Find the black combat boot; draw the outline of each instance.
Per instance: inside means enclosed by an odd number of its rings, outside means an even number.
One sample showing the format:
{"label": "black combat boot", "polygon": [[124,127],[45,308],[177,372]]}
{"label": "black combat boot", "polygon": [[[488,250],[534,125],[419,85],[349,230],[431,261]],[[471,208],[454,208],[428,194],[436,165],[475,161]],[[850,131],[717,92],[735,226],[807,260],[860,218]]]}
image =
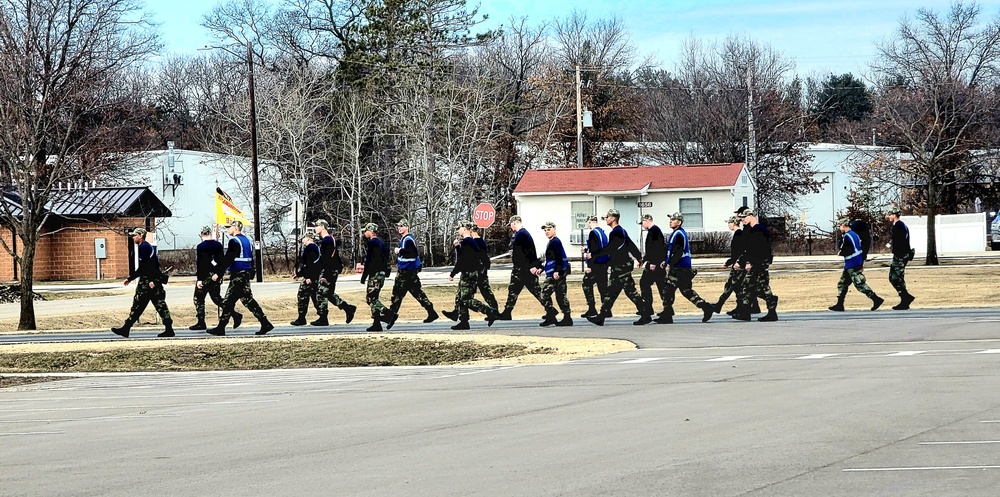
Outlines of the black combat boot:
{"label": "black combat boot", "polygon": [[130,330],[133,324],[133,322],[126,320],[121,327],[114,327],[110,330],[115,334],[123,337],[128,339],[130,332]]}
{"label": "black combat boot", "polygon": [[439,315],[432,306],[427,308],[426,307],[427,313],[427,317],[423,321],[423,323],[430,323],[438,319]]}
{"label": "black combat boot", "polygon": [[345,311],[345,323],[350,324],[354,318],[358,307],[344,302],[337,307]]}
{"label": "black combat boot", "polygon": [[492,327],[495,321],[497,321],[500,315],[497,309],[490,308],[489,312],[487,313],[486,320],[488,327]]}
{"label": "black combat boot", "polygon": [[306,318],[305,315],[300,313],[297,318],[297,319],[291,322],[290,321],[290,325],[295,326],[302,326],[306,324],[307,324]]}
{"label": "black combat boot", "polygon": [[880,298],[876,294],[872,299],[873,304],[870,310],[875,311],[884,303],[884,299]]}
{"label": "black combat boot", "polygon": [[205,330],[209,334],[217,336],[225,336],[225,329],[228,324],[228,319],[221,319],[216,327]]}
{"label": "black combat boot", "polygon": [[458,311],[456,310],[443,310],[442,313],[445,317],[453,321],[458,321]]}
{"label": "black combat boot", "polygon": [[234,329],[238,328],[241,324],[243,319],[243,315],[241,313],[233,311],[232,315],[233,323],[233,327]]}
{"label": "black combat boot", "polygon": [[398,318],[398,313],[394,312],[390,308],[385,308],[381,314],[380,319],[386,323],[386,329],[391,331],[391,329]]}
{"label": "black combat boot", "polygon": [[508,308],[506,309],[505,309],[497,316],[496,320],[504,320],[508,321],[513,319],[511,315],[512,309]]}
{"label": "black combat boot", "polygon": [[591,316],[586,318],[590,323],[600,326],[604,326],[605,318],[610,314],[602,309],[596,316]]}
{"label": "black combat boot", "polygon": [[452,330],[469,330],[470,328],[469,322],[468,319],[462,319],[456,324],[452,326],[451,327]]}
{"label": "black combat boot", "polygon": [[638,326],[647,324],[652,322],[651,314],[649,314],[643,313],[638,320],[633,322],[633,326],[634,325]]}
{"label": "black combat boot", "polygon": [[206,330],[207,328],[204,318],[199,318],[196,324],[193,325],[189,327],[189,330]]}
{"label": "black combat boot", "polygon": [[373,316],[373,324],[365,330],[371,332],[379,332],[383,331],[381,322],[380,317],[376,315],[377,316]]}
{"label": "black combat boot", "polygon": [[761,308],[760,308],[758,299],[754,298],[751,301],[751,306],[750,313],[752,314],[756,314],[761,312]]}
{"label": "black combat boot", "polygon": [[758,321],[763,322],[768,322],[779,321],[776,313],[776,309],[778,302],[778,297],[774,295],[774,300],[768,307],[768,311],[766,315],[758,319]]}
{"label": "black combat boot", "polygon": [[270,331],[274,329],[274,327],[272,323],[265,319],[265,320],[261,322],[261,328],[254,335],[266,335]]}
{"label": "black combat boot", "polygon": [[726,301],[726,299],[724,299],[720,298],[714,305],[712,305],[714,313],[719,314],[723,313],[722,312],[723,307]]}
{"label": "black combat boot", "polygon": [[703,323],[708,322],[711,318],[713,314],[714,310],[714,306],[708,302],[704,302],[699,306],[703,311],[703,316],[702,321]]}
{"label": "black combat boot", "polygon": [[752,320],[751,314],[745,308],[740,310],[737,314],[732,317],[739,321],[744,321],[748,322]]}
{"label": "black combat boot", "polygon": [[[327,314],[318,315],[318,319],[310,323],[311,326],[329,326],[328,318]],[[301,321],[306,321],[303,317]],[[291,323],[294,325],[296,323]]]}
{"label": "black combat boot", "polygon": [[157,337],[165,338],[168,337],[175,337],[175,333],[173,329],[172,324],[173,323],[172,319],[166,319],[163,321],[165,328],[165,330],[157,335]]}
{"label": "black combat boot", "polygon": [[579,317],[586,318],[597,315],[598,311],[596,309],[594,304],[590,304],[586,312]]}
{"label": "black combat boot", "polygon": [[539,326],[544,327],[550,326],[555,324],[558,322],[555,318],[556,314],[554,313],[547,313],[543,317],[543,321],[539,323]]}
{"label": "black combat boot", "polygon": [[839,296],[836,304],[827,308],[830,309],[828,310],[841,312],[845,311],[844,304],[845,296]]}
{"label": "black combat boot", "polygon": [[912,303],[915,298],[907,292],[905,291],[900,294],[900,303],[892,307],[893,310],[908,310],[910,307],[910,303]]}
{"label": "black combat boot", "polygon": [[571,317],[569,312],[563,313],[563,319],[555,323],[555,326],[560,327],[564,327],[573,326],[573,321]]}

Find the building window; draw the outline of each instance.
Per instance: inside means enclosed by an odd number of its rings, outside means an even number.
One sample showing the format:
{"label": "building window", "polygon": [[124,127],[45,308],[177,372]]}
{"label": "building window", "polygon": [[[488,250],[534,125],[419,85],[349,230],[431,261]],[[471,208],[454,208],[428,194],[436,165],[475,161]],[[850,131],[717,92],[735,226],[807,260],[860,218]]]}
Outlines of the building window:
{"label": "building window", "polygon": [[592,215],[594,215],[594,201],[572,201],[571,206],[572,219],[571,222],[571,229],[575,231],[584,230],[587,228],[587,219]]}
{"label": "building window", "polygon": [[741,185],[746,186],[749,184],[748,176],[746,174],[742,174],[741,177]]}
{"label": "building window", "polygon": [[744,207],[748,207],[748,198],[747,196],[743,196],[742,199],[742,206]]}
{"label": "building window", "polygon": [[682,198],[679,202],[680,211],[684,218],[683,226],[687,229],[704,229],[702,199],[700,198],[686,199]]}

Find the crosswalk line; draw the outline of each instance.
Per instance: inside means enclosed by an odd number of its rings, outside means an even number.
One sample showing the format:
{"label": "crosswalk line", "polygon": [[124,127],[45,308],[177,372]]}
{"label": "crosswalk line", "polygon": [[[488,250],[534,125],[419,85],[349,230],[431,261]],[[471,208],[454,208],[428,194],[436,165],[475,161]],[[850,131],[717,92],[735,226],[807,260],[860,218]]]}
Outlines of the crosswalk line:
{"label": "crosswalk line", "polygon": [[647,363],[657,361],[665,359],[661,357],[651,357],[649,358],[642,358],[624,361],[620,364],[636,364]]}
{"label": "crosswalk line", "polygon": [[707,359],[706,362],[715,362],[734,361],[749,358],[753,356],[724,356],[720,357],[711,359]]}
{"label": "crosswalk line", "polygon": [[835,353],[829,353],[827,354],[812,354],[798,357],[795,359],[821,359],[839,355]]}
{"label": "crosswalk line", "polygon": [[892,354],[888,354],[887,357],[896,357],[913,356],[927,352],[925,351],[900,351]]}

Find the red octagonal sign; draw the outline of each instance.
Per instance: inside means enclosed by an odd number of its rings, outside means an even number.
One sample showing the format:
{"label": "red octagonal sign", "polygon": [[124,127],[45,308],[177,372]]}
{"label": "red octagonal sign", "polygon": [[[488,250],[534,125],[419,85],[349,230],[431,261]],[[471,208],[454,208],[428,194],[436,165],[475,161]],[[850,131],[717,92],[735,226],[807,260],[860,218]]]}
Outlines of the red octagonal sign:
{"label": "red octagonal sign", "polygon": [[495,208],[489,203],[483,202],[476,207],[473,214],[473,221],[479,228],[488,228],[495,222],[496,214]]}

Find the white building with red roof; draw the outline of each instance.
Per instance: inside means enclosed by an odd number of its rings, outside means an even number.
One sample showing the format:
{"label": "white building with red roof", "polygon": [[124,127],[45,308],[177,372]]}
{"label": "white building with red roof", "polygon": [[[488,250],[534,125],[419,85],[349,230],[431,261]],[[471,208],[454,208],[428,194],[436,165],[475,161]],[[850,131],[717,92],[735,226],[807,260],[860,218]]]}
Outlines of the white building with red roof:
{"label": "white building with red roof", "polygon": [[582,246],[586,239],[586,218],[591,215],[602,217],[612,208],[620,210],[622,226],[638,244],[644,237],[640,223],[643,214],[652,214],[654,222],[669,234],[669,215],[675,212],[684,214],[684,228],[695,237],[704,232],[728,231],[727,221],[735,209],[744,205],[753,207],[754,185],[742,163],[635,167],[535,169],[526,171],[513,193],[519,213],[526,228],[532,231],[537,245],[544,247],[545,239],[539,227],[548,220],[556,223],[558,236],[566,244]]}

